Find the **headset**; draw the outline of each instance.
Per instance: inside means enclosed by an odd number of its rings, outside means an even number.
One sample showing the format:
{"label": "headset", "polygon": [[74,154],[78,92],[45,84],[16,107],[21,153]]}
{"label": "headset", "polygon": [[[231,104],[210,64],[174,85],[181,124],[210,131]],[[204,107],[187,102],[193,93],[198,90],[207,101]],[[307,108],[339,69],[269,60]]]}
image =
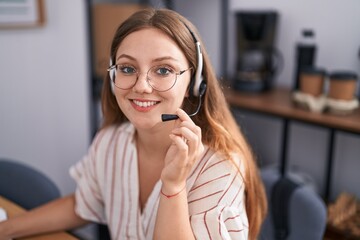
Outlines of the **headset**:
{"label": "headset", "polygon": [[[198,98],[198,105],[196,111],[188,115],[191,117],[195,116],[199,111],[201,107],[202,101],[202,97],[205,93],[207,86],[206,82],[203,77],[202,73],[203,69],[203,57],[201,49],[201,44],[187,25],[183,23],[190,33],[194,41],[196,47],[197,61],[197,67],[194,75],[192,76],[189,89],[190,95]],[[110,80],[111,91],[114,93],[114,83],[116,71],[116,67],[113,67],[113,62],[110,56],[110,67],[108,68]],[[163,122],[168,121],[175,120],[179,118],[176,114],[162,114],[161,118]]]}
{"label": "headset", "polygon": [[112,59],[110,56],[109,68],[106,70],[109,72],[110,84],[112,94],[115,95],[115,85],[114,81],[115,83],[116,68],[113,63]]}
{"label": "headset", "polygon": [[[203,57],[201,49],[201,45],[200,43],[188,26],[184,23],[183,23],[190,33],[194,41],[196,47],[197,59],[197,66],[195,74],[193,75],[191,80],[190,85],[189,91],[192,96],[198,97],[198,105],[196,111],[188,115],[191,117],[195,116],[199,111],[201,107],[202,101],[202,97],[204,94],[206,90],[207,86],[206,82],[203,77],[202,73],[203,69]],[[175,120],[179,118],[177,115],[173,114],[162,114],[161,118],[162,118],[163,123],[165,121]]]}

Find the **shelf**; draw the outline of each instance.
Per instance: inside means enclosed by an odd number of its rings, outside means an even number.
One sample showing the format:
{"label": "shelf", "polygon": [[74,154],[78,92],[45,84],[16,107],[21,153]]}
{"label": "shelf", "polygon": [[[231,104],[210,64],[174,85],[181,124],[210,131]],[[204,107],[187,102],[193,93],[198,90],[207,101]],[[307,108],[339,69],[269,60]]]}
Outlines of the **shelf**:
{"label": "shelf", "polygon": [[350,114],[346,115],[337,115],[329,113],[314,113],[295,106],[291,99],[291,91],[288,89],[282,88],[278,88],[270,91],[258,93],[248,93],[240,92],[225,88],[224,93],[228,102],[231,106],[276,116],[293,120],[296,120],[339,130],[347,131],[360,134],[360,110],[359,108]]}

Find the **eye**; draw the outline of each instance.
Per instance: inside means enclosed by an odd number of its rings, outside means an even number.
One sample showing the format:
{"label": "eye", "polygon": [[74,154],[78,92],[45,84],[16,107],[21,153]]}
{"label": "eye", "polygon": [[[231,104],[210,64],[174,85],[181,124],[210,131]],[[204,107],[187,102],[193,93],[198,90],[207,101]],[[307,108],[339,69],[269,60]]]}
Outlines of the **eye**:
{"label": "eye", "polygon": [[154,69],[157,75],[161,76],[165,76],[163,77],[170,75],[174,73],[174,70],[172,68],[168,67],[163,67],[164,66],[160,67],[155,67],[155,69]]}
{"label": "eye", "polygon": [[136,69],[135,68],[131,66],[121,65],[117,65],[117,71],[118,71],[123,74],[126,75],[131,75],[136,73]]}

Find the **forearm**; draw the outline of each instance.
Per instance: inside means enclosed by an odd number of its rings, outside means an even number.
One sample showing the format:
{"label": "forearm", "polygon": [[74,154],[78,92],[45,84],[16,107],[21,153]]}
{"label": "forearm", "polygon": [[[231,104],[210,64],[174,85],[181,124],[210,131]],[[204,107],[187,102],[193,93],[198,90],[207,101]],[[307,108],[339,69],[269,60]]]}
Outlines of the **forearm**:
{"label": "forearm", "polygon": [[188,240],[195,239],[192,231],[189,219],[188,211],[187,196],[186,190],[182,190],[179,194],[173,197],[169,198],[161,195],[157,215],[154,232],[154,240],[169,239],[184,239]]}
{"label": "forearm", "polygon": [[0,223],[0,240],[10,238],[15,238],[23,236],[27,236],[41,233],[65,230],[77,227],[86,224],[87,222],[76,215],[74,210],[75,206],[75,199],[74,194],[66,197],[56,200],[45,205],[8,220],[7,222]]}

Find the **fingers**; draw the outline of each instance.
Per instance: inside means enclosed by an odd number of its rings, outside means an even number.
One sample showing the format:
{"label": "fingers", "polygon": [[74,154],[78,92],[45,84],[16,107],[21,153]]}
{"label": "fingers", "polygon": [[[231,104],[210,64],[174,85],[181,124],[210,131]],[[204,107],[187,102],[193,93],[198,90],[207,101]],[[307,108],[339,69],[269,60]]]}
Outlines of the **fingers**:
{"label": "fingers", "polygon": [[178,109],[176,112],[179,117],[179,120],[177,121],[181,121],[180,127],[186,127],[188,128],[198,135],[199,133],[201,137],[201,128],[196,125],[195,124],[185,111],[181,109]]}
{"label": "fingers", "polygon": [[178,182],[183,183],[196,160],[199,159],[201,153],[203,152],[204,148],[202,141],[201,129],[199,128],[183,110],[180,109],[175,112],[180,117],[175,121],[174,128],[169,136],[172,141],[172,143],[168,150],[167,154],[165,158],[165,166],[161,177],[163,182]]}
{"label": "fingers", "polygon": [[179,117],[179,121],[180,123],[177,128],[174,129],[172,133],[176,135],[180,135],[189,142],[193,142],[197,140],[201,141],[201,128],[197,126],[187,114],[186,112],[181,109],[178,109],[176,113]]}
{"label": "fingers", "polygon": [[179,108],[180,109],[177,109],[176,113],[181,121],[185,121],[188,120],[192,121],[188,114],[183,110]]}
{"label": "fingers", "polygon": [[197,129],[196,125],[195,127],[191,126],[192,127],[184,126],[179,126],[179,127],[174,129],[171,133],[179,137],[182,141],[190,146],[193,144],[201,141],[201,131],[200,133],[196,133],[199,131],[194,132],[192,128],[193,128]]}
{"label": "fingers", "polygon": [[177,127],[173,128],[171,140],[172,139],[174,144],[176,144],[180,150],[186,154],[191,159],[190,162],[192,162],[197,159],[198,155],[202,153],[204,149],[204,147],[202,143],[202,139],[201,128],[195,124],[189,116],[182,109],[178,109],[176,113],[179,117]]}
{"label": "fingers", "polygon": [[175,144],[182,147],[180,148],[186,150],[188,149],[187,141],[184,140],[184,138],[178,135],[172,134],[169,135],[169,136],[173,142],[173,144]]}

